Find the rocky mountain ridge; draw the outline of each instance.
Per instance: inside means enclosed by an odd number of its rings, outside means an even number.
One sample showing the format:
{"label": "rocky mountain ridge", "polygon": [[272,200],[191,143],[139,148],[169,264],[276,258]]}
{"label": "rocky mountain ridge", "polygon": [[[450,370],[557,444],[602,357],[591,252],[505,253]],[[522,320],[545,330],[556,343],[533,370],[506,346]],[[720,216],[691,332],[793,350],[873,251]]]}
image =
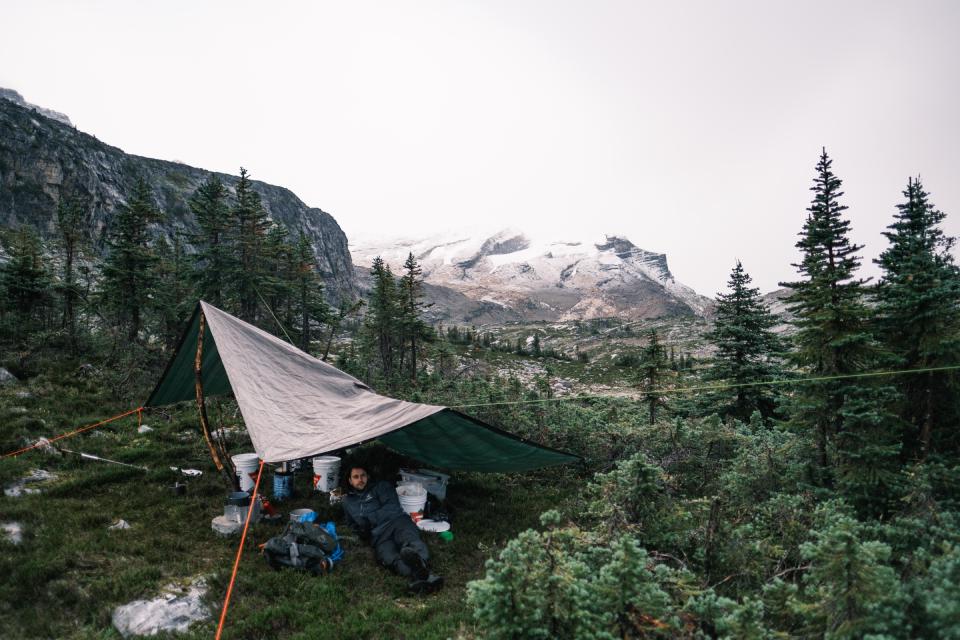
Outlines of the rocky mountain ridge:
{"label": "rocky mountain ridge", "polygon": [[[152,189],[156,202],[166,220],[153,226],[155,231],[168,237],[179,231],[196,231],[196,222],[187,201],[197,187],[215,173],[188,165],[128,154],[39,111],[9,98],[10,90],[0,95],[0,226],[13,227],[24,224],[34,226],[45,238],[54,234],[57,205],[63,196],[78,196],[89,204],[88,230],[96,250],[103,250],[109,226],[118,207],[123,203],[138,177],[142,177]],[[310,239],[317,257],[318,267],[333,300],[356,294],[356,281],[345,234],[332,216],[318,208],[309,207],[287,189],[254,180],[254,188],[261,196],[269,217],[294,233],[302,229]],[[220,180],[232,190],[238,176],[216,173]]]}
{"label": "rocky mountain ridge", "polygon": [[668,268],[666,255],[641,249],[626,238],[612,235],[589,239],[561,239],[537,238],[519,230],[508,229],[489,234],[454,233],[415,240],[358,238],[351,242],[351,251],[356,265],[369,266],[375,256],[380,256],[398,272],[408,254],[413,253],[422,266],[427,299],[434,304],[430,313],[440,320],[478,324],[518,321],[565,321],[612,317],[634,320],[667,316],[689,315],[703,316],[709,312],[711,300],[676,281]]}

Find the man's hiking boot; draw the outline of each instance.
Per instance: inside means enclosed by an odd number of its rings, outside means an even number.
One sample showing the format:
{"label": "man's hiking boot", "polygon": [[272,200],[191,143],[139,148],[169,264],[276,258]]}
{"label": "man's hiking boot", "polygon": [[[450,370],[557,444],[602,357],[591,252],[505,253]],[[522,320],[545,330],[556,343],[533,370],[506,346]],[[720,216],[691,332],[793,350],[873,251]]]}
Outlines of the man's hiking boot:
{"label": "man's hiking boot", "polygon": [[411,569],[414,581],[427,581],[430,576],[429,570],[425,562],[415,550],[410,547],[405,547],[400,552],[401,558],[406,565]]}
{"label": "man's hiking boot", "polygon": [[414,580],[409,584],[408,589],[413,593],[419,595],[424,595],[438,591],[441,589],[444,583],[444,579],[440,576],[434,574],[430,574],[425,580]]}

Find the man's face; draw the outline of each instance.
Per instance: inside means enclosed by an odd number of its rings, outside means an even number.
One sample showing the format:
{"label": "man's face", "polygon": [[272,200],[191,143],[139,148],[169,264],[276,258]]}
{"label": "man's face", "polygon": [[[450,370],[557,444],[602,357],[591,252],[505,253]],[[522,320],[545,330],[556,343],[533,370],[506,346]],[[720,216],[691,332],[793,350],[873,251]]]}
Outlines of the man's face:
{"label": "man's face", "polygon": [[350,470],[349,482],[352,487],[357,490],[360,491],[364,490],[368,481],[368,473],[362,468],[357,467]]}

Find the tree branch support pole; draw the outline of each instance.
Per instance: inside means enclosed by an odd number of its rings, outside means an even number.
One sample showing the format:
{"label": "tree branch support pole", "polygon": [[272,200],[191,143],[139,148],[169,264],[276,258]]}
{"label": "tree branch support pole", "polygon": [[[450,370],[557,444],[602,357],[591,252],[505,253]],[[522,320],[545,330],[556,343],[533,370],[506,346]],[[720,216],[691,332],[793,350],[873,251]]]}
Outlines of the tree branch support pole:
{"label": "tree branch support pole", "polygon": [[203,340],[205,332],[205,314],[201,311],[199,315],[199,327],[194,367],[195,375],[195,390],[201,430],[217,470],[223,475],[226,482],[235,492],[240,490],[239,480],[233,470],[226,467],[214,443],[209,430],[209,421],[206,410],[202,381],[202,368]]}

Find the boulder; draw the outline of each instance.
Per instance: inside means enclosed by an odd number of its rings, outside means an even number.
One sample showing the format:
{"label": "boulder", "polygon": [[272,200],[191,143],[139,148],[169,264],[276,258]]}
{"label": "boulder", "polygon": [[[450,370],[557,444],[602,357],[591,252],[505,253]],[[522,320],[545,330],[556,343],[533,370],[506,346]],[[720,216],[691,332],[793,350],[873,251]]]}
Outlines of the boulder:
{"label": "boulder", "polygon": [[162,632],[182,632],[187,630],[191,624],[197,621],[208,619],[211,615],[202,600],[207,588],[204,580],[201,579],[186,587],[171,585],[164,587],[162,595],[151,600],[137,600],[116,608],[112,615],[112,624],[124,638],[153,635]]}
{"label": "boulder", "polygon": [[24,495],[40,493],[39,489],[26,486],[29,484],[45,482],[58,479],[56,474],[40,469],[34,469],[26,476],[5,487],[4,494],[6,497],[17,498]]}
{"label": "boulder", "polygon": [[5,368],[0,367],[0,386],[4,386],[10,384],[15,384],[19,380]]}
{"label": "boulder", "polygon": [[19,545],[23,539],[23,527],[20,523],[14,522],[6,522],[4,523],[0,523],[0,529],[5,535],[8,541],[15,545]]}
{"label": "boulder", "polygon": [[243,523],[231,518],[222,515],[215,517],[212,521],[212,529],[221,536],[228,537],[239,534],[243,527]]}

